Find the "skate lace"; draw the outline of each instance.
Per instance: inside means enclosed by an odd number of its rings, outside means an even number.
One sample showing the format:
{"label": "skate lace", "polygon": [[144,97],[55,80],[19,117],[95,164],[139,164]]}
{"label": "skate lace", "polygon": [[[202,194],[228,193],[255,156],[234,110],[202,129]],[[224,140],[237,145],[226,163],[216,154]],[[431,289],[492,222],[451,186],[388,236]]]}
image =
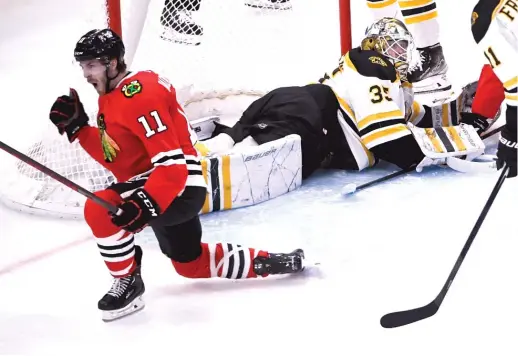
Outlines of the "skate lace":
{"label": "skate lace", "polygon": [[178,13],[177,22],[180,24],[192,24],[193,22],[192,16],[190,11],[183,10],[179,10]]}
{"label": "skate lace", "polygon": [[109,291],[107,294],[111,295],[118,298],[122,296],[130,284],[132,278],[133,277],[129,276],[127,277],[119,278],[115,278]]}
{"label": "skate lace", "polygon": [[409,74],[417,70],[423,71],[423,64],[425,60],[425,57],[422,50],[417,50],[418,54],[419,55],[415,56],[415,59],[412,59],[412,63],[410,63],[408,71],[407,71]]}

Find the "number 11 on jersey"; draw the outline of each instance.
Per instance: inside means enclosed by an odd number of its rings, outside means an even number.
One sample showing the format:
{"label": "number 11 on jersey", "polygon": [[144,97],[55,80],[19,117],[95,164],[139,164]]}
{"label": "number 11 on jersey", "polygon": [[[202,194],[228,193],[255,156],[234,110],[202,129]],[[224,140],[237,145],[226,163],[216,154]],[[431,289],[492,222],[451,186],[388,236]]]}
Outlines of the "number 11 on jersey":
{"label": "number 11 on jersey", "polygon": [[141,123],[143,126],[146,132],[146,137],[148,138],[156,134],[164,131],[168,129],[167,128],[163,123],[157,111],[155,110],[150,112],[151,117],[155,120],[156,124],[156,130],[151,128],[151,127],[146,116],[142,116],[137,119],[137,121]]}

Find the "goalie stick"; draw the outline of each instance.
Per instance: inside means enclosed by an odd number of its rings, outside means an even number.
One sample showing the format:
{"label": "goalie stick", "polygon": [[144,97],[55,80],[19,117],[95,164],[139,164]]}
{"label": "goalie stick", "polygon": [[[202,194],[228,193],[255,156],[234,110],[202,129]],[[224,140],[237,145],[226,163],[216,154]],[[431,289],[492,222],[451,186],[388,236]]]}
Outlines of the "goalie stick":
{"label": "goalie stick", "polygon": [[426,305],[418,308],[390,313],[383,316],[380,321],[382,327],[387,328],[394,328],[410,324],[430,317],[436,314],[440,307],[450,287],[478,232],[507,176],[509,169],[505,164],[503,170],[472,230],[446,282],[437,296],[433,301]]}
{"label": "goalie stick", "polygon": [[[358,186],[354,183],[350,183],[345,185],[342,189],[342,194],[346,196],[369,187],[400,176],[410,172],[414,170],[416,166],[413,166],[406,169],[402,169],[393,173],[387,175],[374,180],[363,184]],[[502,130],[503,126],[502,126],[481,135],[481,137],[484,140],[488,138],[493,136],[498,133]]]}
{"label": "goalie stick", "polygon": [[6,144],[0,140],[0,149],[1,149],[22,161],[45,174],[56,180],[71,189],[75,191],[103,207],[114,214],[118,214],[120,209],[119,209],[114,205],[107,201],[97,196],[91,192],[66,178],[51,169],[36,161]]}

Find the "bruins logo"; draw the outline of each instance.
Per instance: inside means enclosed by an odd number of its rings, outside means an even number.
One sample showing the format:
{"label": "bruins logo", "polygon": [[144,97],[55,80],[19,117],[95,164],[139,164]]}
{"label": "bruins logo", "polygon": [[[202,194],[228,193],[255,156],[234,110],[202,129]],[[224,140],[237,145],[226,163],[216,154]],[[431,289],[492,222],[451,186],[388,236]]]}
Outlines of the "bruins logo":
{"label": "bruins logo", "polygon": [[477,12],[473,12],[471,18],[471,25],[473,26],[476,22],[479,16]]}
{"label": "bruins logo", "polygon": [[383,67],[387,67],[388,66],[386,62],[381,58],[376,56],[373,56],[369,57],[369,59],[373,64],[377,64],[383,66]]}
{"label": "bruins logo", "polygon": [[122,92],[125,97],[130,98],[139,93],[142,91],[142,86],[140,82],[137,80],[135,80],[127,84],[122,87]]}
{"label": "bruins logo", "polygon": [[117,155],[117,153],[120,149],[117,143],[110,137],[106,131],[106,124],[104,114],[100,113],[97,118],[97,124],[100,134],[102,148],[105,161],[110,163],[114,161],[114,160]]}

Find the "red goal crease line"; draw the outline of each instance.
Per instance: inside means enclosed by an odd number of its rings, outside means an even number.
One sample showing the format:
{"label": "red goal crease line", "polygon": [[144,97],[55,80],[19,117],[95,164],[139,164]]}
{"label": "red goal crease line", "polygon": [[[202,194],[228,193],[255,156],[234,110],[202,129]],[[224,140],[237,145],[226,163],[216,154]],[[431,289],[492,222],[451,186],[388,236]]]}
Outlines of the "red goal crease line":
{"label": "red goal crease line", "polygon": [[26,258],[16,261],[4,267],[0,268],[0,276],[14,272],[22,268],[27,266],[54,256],[60,253],[68,250],[78,246],[92,239],[91,237],[88,237],[70,242],[53,248],[30,256]]}

